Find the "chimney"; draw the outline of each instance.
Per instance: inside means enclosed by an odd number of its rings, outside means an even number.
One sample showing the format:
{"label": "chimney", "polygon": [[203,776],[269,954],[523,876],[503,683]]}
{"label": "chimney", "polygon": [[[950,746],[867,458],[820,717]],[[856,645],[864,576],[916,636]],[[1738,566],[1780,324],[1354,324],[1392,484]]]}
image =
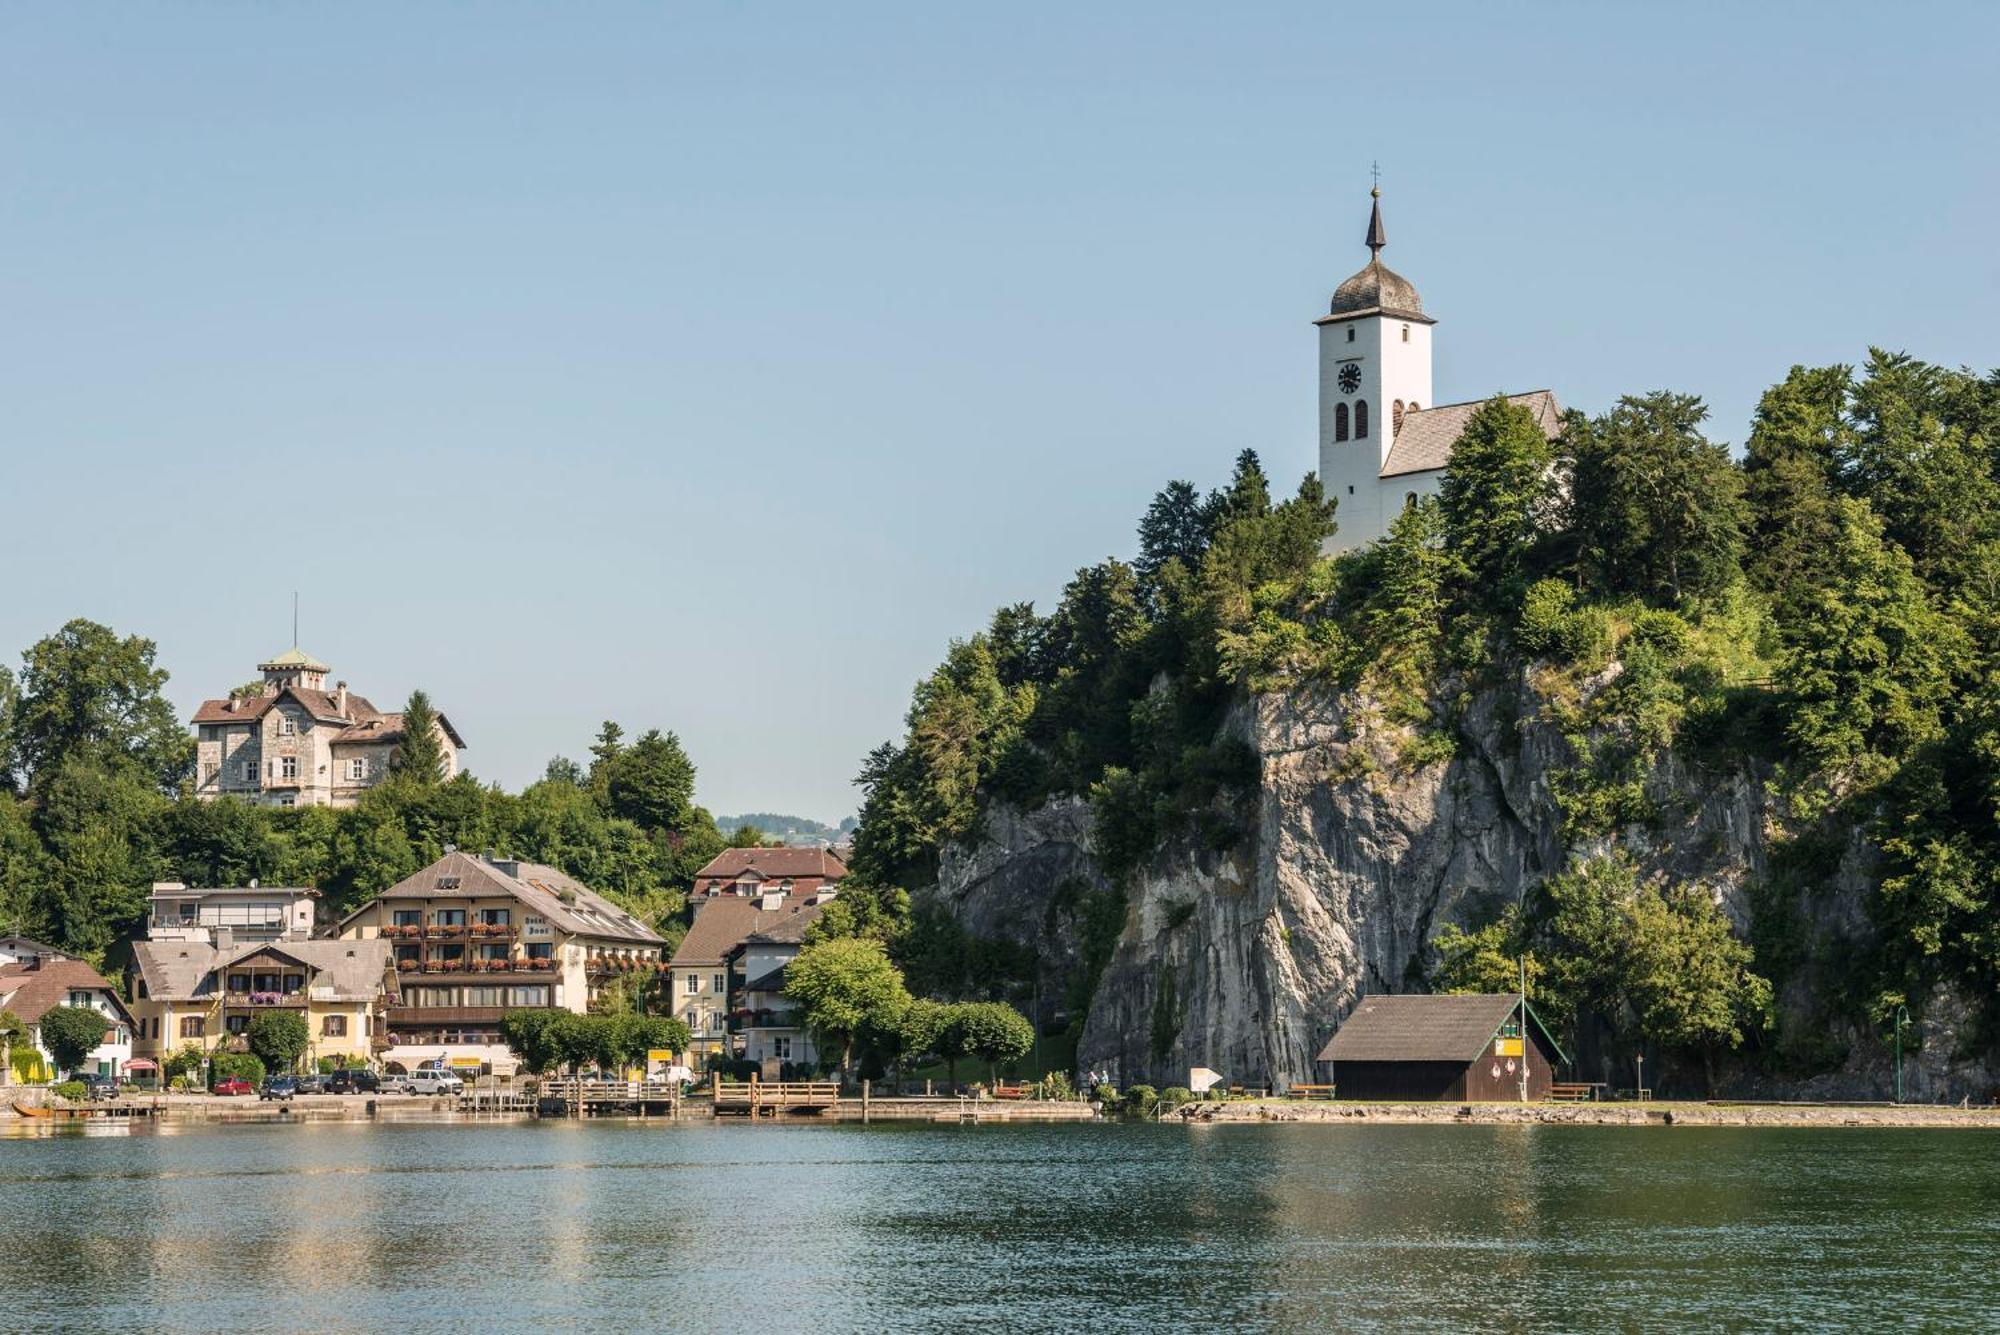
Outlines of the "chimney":
{"label": "chimney", "polygon": [[345,718],[347,711],[348,686],[344,680],[336,682],[336,689],[334,695],[334,707],[336,712]]}

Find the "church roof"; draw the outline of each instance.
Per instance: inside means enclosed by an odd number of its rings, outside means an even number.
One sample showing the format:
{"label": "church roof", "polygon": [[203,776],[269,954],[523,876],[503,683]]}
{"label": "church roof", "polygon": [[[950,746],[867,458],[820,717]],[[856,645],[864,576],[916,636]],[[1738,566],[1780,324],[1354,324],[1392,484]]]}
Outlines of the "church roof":
{"label": "church roof", "polygon": [[1381,263],[1380,253],[1387,243],[1381,216],[1378,189],[1372,192],[1371,217],[1365,243],[1371,251],[1371,259],[1365,267],[1341,283],[1331,299],[1329,319],[1381,314],[1434,323],[1424,312],[1420,296],[1411,282]]}
{"label": "church roof", "polygon": [[[1400,425],[1394,428],[1394,439],[1379,474],[1383,478],[1442,469],[1448,465],[1451,452],[1474,413],[1488,401],[1483,399],[1404,412]],[[1508,402],[1527,409],[1546,436],[1552,439],[1560,432],[1561,410],[1551,390],[1542,390],[1506,396]]]}

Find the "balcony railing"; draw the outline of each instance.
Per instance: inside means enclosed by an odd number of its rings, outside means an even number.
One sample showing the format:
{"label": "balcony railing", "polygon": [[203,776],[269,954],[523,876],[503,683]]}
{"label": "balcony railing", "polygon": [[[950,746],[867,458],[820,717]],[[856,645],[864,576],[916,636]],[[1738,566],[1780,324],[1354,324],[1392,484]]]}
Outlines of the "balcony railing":
{"label": "balcony railing", "polygon": [[228,993],[225,998],[225,1005],[232,1007],[271,1008],[303,1008],[307,1003],[306,993],[302,992],[278,992],[256,991],[245,993]]}

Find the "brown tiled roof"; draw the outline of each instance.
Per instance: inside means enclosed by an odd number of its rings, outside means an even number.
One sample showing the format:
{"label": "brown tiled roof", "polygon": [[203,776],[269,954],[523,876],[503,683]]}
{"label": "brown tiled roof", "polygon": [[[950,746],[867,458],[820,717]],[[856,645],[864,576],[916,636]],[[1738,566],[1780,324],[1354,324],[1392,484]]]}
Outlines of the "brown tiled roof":
{"label": "brown tiled roof", "polygon": [[[1488,400],[1479,400],[1406,412],[1379,475],[1384,478],[1417,472],[1432,471],[1447,467],[1452,450],[1472,416]],[[1560,429],[1561,410],[1550,390],[1506,396],[1509,403],[1528,409],[1546,436],[1553,439]]]}
{"label": "brown tiled roof", "polygon": [[1520,999],[1515,994],[1393,994],[1363,997],[1318,1056],[1320,1061],[1417,1062],[1468,1062],[1479,1057],[1512,1014]]}
{"label": "brown tiled roof", "polygon": [[66,1004],[67,993],[72,990],[103,990],[109,992],[116,1010],[130,1025],[131,1017],[109,982],[85,961],[64,958],[46,960],[37,967],[20,964],[0,965],[0,1009],[10,1010],[28,1025],[35,1025],[48,1010]]}
{"label": "brown tiled roof", "polygon": [[733,848],[724,850],[696,873],[697,880],[732,880],[746,871],[753,870],[765,878],[816,877],[831,880],[845,877],[847,869],[843,862],[826,848],[778,847],[774,848]]}
{"label": "brown tiled roof", "polygon": [[133,944],[135,962],[151,999],[182,1000],[216,995],[215,971],[263,952],[292,959],[314,971],[313,984],[332,987],[335,1000],[371,1000],[383,991],[394,944],[386,939],[356,940],[314,939],[299,941],[247,942],[219,950],[207,942],[140,941]]}
{"label": "brown tiled roof", "polygon": [[677,967],[717,965],[734,949],[752,937],[775,931],[781,926],[801,932],[822,911],[823,905],[811,903],[817,892],[800,891],[786,895],[777,910],[762,910],[762,897],[726,895],[696,900],[692,923],[670,963]]}
{"label": "brown tiled roof", "polygon": [[[503,859],[496,862],[454,851],[384,891],[379,897],[343,918],[342,927],[381,900],[450,900],[483,895],[508,895],[567,934],[649,945],[664,944],[663,938],[630,913],[552,866]],[[439,889],[436,882],[443,877],[458,877],[457,888]]]}
{"label": "brown tiled roof", "polygon": [[[192,720],[197,725],[257,721],[281,698],[289,695],[316,720],[348,724],[332,738],[330,745],[397,743],[403,736],[403,714],[381,712],[365,696],[349,691],[344,714],[336,707],[336,693],[290,686],[282,688],[274,695],[242,697],[231,710],[231,699],[204,700]],[[455,747],[466,750],[466,744],[446,715],[438,712],[438,722]]]}

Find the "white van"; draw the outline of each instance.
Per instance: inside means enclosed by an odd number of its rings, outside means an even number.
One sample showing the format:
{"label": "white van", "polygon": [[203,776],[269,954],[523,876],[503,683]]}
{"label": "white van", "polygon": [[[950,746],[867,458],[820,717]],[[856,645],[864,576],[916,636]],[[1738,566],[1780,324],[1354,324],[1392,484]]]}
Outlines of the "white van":
{"label": "white van", "polygon": [[420,1096],[440,1094],[457,1095],[463,1092],[463,1083],[458,1075],[448,1070],[420,1069],[410,1077],[410,1088],[412,1093]]}

